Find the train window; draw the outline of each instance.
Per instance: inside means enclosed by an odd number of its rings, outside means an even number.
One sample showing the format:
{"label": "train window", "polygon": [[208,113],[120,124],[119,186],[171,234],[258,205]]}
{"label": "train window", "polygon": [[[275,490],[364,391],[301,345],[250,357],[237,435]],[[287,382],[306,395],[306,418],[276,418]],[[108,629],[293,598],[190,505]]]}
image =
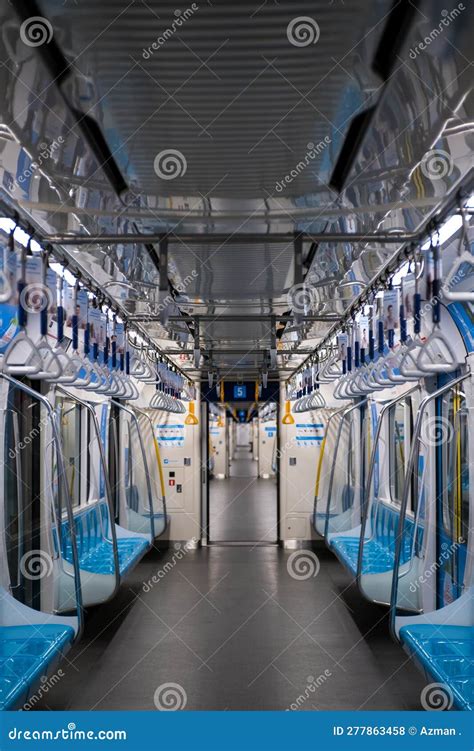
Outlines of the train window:
{"label": "train window", "polygon": [[82,410],[80,405],[67,399],[61,400],[61,441],[65,466],[66,480],[73,507],[78,507],[81,503],[81,422]]}
{"label": "train window", "polygon": [[6,545],[6,552],[12,589],[16,586],[19,574],[18,567],[18,559],[21,546],[21,534],[20,523],[22,518],[20,504],[20,495],[21,479],[19,473],[19,454],[21,450],[19,442],[17,415],[13,410],[6,410],[4,414],[4,470],[3,474],[4,482],[4,522]]}
{"label": "train window", "polygon": [[467,541],[469,524],[469,468],[468,445],[468,416],[465,396],[459,390],[452,390],[444,401],[444,412],[443,417],[445,441],[443,455],[443,475],[446,479],[443,497],[443,524],[445,532],[452,542],[461,543]]}
{"label": "train window", "polygon": [[389,475],[391,500],[399,506],[402,500],[405,477],[405,452],[406,448],[405,441],[405,401],[403,400],[393,405],[389,411]]}

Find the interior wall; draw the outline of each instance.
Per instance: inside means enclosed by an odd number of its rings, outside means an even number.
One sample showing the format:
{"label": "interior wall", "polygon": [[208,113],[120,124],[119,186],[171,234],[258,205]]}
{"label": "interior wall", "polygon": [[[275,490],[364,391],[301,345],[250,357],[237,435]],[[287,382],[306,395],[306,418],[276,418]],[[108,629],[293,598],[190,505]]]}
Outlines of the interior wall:
{"label": "interior wall", "polygon": [[[200,483],[201,467],[200,425],[186,425],[185,414],[175,414],[158,410],[149,410],[148,412],[152,420],[161,456],[164,476],[167,511],[170,520],[168,536],[170,540],[190,541],[194,538],[197,542],[201,537],[201,487]],[[200,396],[198,388],[195,409],[196,415],[200,415]]]}
{"label": "interior wall", "polygon": [[[288,545],[296,541],[310,540],[316,538],[311,522],[313,509],[317,468],[327,421],[334,408],[343,406],[344,402],[334,403],[332,396],[332,388],[326,387],[322,393],[328,406],[315,410],[298,414],[292,413],[295,423],[288,425],[283,423],[284,410],[280,410],[279,441],[278,455],[279,459],[280,520],[280,530],[281,540]],[[285,400],[285,390],[282,384],[280,399],[282,405]]]}

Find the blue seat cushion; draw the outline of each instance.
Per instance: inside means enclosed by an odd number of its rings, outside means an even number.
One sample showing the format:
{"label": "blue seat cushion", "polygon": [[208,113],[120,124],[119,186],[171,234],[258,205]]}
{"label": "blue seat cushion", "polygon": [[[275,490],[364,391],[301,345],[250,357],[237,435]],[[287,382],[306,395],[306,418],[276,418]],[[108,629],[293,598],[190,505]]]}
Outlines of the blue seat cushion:
{"label": "blue seat cushion", "polygon": [[[96,574],[111,575],[115,574],[115,566],[112,540],[104,536],[108,533],[109,521],[107,503],[101,502],[85,509],[76,514],[74,518],[79,566],[81,570]],[[117,538],[117,542],[120,576],[124,576],[131,567],[141,558],[148,548],[148,539],[141,537]],[[62,524],[62,553],[65,560],[72,563],[72,548],[69,521],[65,520]]]}
{"label": "blue seat cushion", "polygon": [[[373,531],[373,536],[365,540],[363,548],[362,573],[367,574],[377,574],[389,571],[393,568],[395,555],[395,547],[399,516],[398,510],[390,508],[382,503],[372,505],[371,523]],[[338,535],[331,538],[329,542],[330,547],[342,562],[354,576],[356,576],[360,542],[359,537],[354,537]],[[401,558],[403,563],[410,559],[413,543],[414,523],[411,519],[405,518],[404,525],[403,549]],[[417,536],[417,544],[421,545],[423,529],[418,527]]]}
{"label": "blue seat cushion", "polygon": [[74,629],[70,626],[59,624],[34,624],[36,625],[6,626],[0,626],[0,710],[14,709],[26,701],[29,694],[30,686],[42,676],[46,674],[48,667],[72,642],[74,638]]}
{"label": "blue seat cushion", "polygon": [[[364,574],[374,574],[388,571],[393,568],[394,558],[394,551],[386,548],[374,538],[365,542],[363,552],[362,570]],[[360,542],[359,538],[353,537],[340,537],[331,538],[330,546],[342,561],[350,570],[355,576],[357,573],[357,568]]]}
{"label": "blue seat cushion", "polygon": [[[115,571],[114,555],[112,542],[102,539],[96,539],[94,544],[90,543],[85,551],[83,548],[79,557],[79,566],[81,570],[93,573],[108,575],[113,575]],[[117,542],[119,569],[120,575],[124,576],[134,563],[139,560],[148,548],[148,540],[144,538],[131,537],[129,538],[118,538]],[[72,552],[70,546],[64,552],[66,560],[72,563]]]}
{"label": "blue seat cushion", "polygon": [[426,624],[411,624],[400,628],[400,637],[407,650],[416,659],[427,674],[435,681],[445,684],[451,689],[453,696],[453,702],[456,707],[463,710],[474,710],[474,626],[465,626]]}
{"label": "blue seat cushion", "polygon": [[117,541],[119,564],[120,575],[124,576],[127,572],[146,552],[148,550],[149,544],[148,540],[145,538],[130,537],[132,538],[118,538]]}

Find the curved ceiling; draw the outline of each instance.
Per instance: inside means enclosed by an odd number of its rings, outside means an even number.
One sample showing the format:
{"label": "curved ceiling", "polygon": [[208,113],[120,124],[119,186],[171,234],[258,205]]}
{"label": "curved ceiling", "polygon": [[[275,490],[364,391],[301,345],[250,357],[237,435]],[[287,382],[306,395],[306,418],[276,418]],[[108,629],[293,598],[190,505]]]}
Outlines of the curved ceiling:
{"label": "curved ceiling", "polygon": [[[20,20],[11,6],[1,9],[1,83],[0,174],[3,198],[29,216],[43,233],[114,234],[146,232],[243,234],[247,233],[415,231],[460,184],[470,167],[473,138],[472,65],[472,20],[460,12],[446,11],[438,0],[409,4],[415,9],[410,28],[386,82],[374,73],[372,64],[392,7],[391,1],[193,3],[178,10],[172,3],[140,0],[66,0],[42,0],[39,9],[47,30],[68,62],[68,75],[52,76],[46,54],[52,46],[27,43],[21,19],[33,5],[22,0]],[[295,281],[293,248],[285,241],[280,244],[171,244],[167,275],[172,294],[171,322],[150,321],[149,333],[172,348],[186,341],[193,329],[177,320],[182,314],[221,318],[219,325],[200,328],[202,350],[222,348],[253,351],[252,367],[259,369],[275,332],[265,324],[224,322],[223,315],[290,316]],[[329,319],[309,325],[288,320],[277,329],[286,350],[316,343],[394,252],[395,246],[329,242],[302,246],[307,282],[311,287],[311,312]],[[152,315],[160,310],[159,275],[143,243],[102,247],[91,241],[91,245],[67,252],[134,315]],[[354,118],[371,106],[376,107],[340,195],[328,183]],[[83,128],[86,117],[94,118],[129,189],[118,199],[91,149]],[[219,358],[223,368],[240,357],[230,353]],[[302,358],[294,354],[285,364],[297,364]]]}

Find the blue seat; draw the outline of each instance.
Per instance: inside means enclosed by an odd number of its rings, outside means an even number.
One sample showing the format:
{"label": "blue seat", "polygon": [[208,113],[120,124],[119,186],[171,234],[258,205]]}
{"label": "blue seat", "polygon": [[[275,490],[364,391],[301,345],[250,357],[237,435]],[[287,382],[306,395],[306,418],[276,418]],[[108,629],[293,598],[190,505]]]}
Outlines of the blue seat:
{"label": "blue seat", "polygon": [[49,666],[58,660],[72,643],[75,633],[72,627],[61,624],[37,624],[33,625],[9,626],[0,626],[0,710],[14,709],[27,701],[34,683],[47,674]]}
{"label": "blue seat", "polygon": [[412,624],[401,627],[399,634],[400,638],[406,649],[415,659],[430,678],[437,682],[447,685],[452,692],[454,705],[461,710],[474,710],[474,626],[439,625],[435,624]]}
{"label": "blue seat", "polygon": [[[393,509],[382,503],[372,504],[371,515],[371,526],[374,533],[372,537],[365,541],[363,549],[362,572],[366,574],[376,574],[389,571],[394,567],[395,547],[399,515],[397,510]],[[360,537],[338,536],[330,538],[329,546],[353,575],[357,575],[357,570],[360,541]],[[413,520],[405,518],[404,525],[404,546],[402,554],[402,563],[408,561],[411,555],[413,537],[415,526]],[[418,528],[417,536],[419,544],[421,542],[422,528]]]}
{"label": "blue seat", "polygon": [[[74,516],[79,564],[80,569],[91,573],[104,574],[114,574],[115,570],[113,547],[112,541],[105,536],[108,530],[108,508],[105,502],[100,502],[81,511]],[[119,569],[120,576],[123,577],[145,553],[150,545],[145,537],[118,537],[117,542]],[[62,524],[62,554],[65,560],[72,563],[72,548],[69,523],[66,519]]]}

